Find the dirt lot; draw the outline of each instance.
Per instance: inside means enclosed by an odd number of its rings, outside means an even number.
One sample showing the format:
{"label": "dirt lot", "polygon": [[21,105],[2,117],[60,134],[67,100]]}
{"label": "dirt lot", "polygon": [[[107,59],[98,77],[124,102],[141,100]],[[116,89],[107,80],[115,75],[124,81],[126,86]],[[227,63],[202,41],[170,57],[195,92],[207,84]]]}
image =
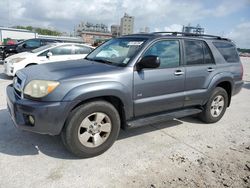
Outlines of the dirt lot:
{"label": "dirt lot", "polygon": [[5,87],[12,81],[2,74],[3,69],[0,63],[0,187],[8,188],[17,187],[81,187],[184,187],[250,187],[250,59],[242,59],[242,60],[244,67],[244,76],[245,84],[240,94],[234,97],[231,104],[222,120],[215,124],[204,124],[194,118],[190,117],[171,121],[164,123],[121,132],[119,139],[108,151],[98,157],[87,159],[80,159],[74,158],[71,154],[66,151],[61,142],[59,136],[54,137],[26,132],[15,129],[6,109],[5,94]]}

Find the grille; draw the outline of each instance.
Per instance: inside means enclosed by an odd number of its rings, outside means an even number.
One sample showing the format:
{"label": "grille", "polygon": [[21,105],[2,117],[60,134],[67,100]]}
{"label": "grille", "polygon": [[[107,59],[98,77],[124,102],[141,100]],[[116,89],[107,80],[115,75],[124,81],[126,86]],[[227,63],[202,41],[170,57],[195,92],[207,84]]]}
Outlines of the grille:
{"label": "grille", "polygon": [[17,83],[21,85],[22,84],[22,80],[17,76]]}
{"label": "grille", "polygon": [[22,91],[20,91],[15,88],[14,89],[16,94],[20,99],[22,94],[21,92]]}

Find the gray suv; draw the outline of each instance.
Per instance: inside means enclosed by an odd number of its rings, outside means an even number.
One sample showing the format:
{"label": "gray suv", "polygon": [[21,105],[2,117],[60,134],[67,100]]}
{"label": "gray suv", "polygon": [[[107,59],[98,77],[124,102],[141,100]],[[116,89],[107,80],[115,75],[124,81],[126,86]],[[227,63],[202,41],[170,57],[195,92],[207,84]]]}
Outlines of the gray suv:
{"label": "gray suv", "polygon": [[80,157],[90,157],[98,155],[107,150],[114,142],[118,136],[120,128],[130,128],[155,123],[159,123],[174,118],[179,118],[197,113],[201,120],[207,123],[214,123],[221,119],[231,101],[231,97],[239,92],[242,87],[243,68],[234,44],[230,40],[217,36],[172,32],[161,32],[159,33],[129,35],[107,41],[88,55],[85,59],[73,61],[66,61],[29,67],[17,72],[12,84],[7,87],[7,100],[8,108],[15,125],[22,129],[43,134],[56,135],[61,134],[62,140],[68,150]]}

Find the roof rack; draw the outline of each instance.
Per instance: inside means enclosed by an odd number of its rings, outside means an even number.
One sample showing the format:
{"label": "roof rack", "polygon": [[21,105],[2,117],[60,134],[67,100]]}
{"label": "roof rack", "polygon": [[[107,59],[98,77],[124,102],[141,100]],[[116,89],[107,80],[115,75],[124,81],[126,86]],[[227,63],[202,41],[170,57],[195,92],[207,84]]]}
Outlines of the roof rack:
{"label": "roof rack", "polygon": [[200,34],[193,33],[181,32],[154,32],[151,34],[156,35],[163,35],[178,36],[186,36],[199,37],[212,38],[222,40],[227,40],[231,41],[229,39],[214,35]]}

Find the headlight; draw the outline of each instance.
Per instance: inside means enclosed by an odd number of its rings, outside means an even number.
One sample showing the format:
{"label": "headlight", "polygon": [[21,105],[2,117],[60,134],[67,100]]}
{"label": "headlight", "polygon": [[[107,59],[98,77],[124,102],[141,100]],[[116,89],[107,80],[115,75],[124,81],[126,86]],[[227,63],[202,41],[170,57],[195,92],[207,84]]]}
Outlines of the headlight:
{"label": "headlight", "polygon": [[14,58],[9,61],[11,64],[16,63],[17,63],[24,60],[26,58]]}
{"label": "headlight", "polygon": [[28,95],[34,98],[40,98],[45,96],[52,92],[60,83],[55,81],[37,80],[32,80],[25,86],[24,90],[24,94],[27,95]]}

